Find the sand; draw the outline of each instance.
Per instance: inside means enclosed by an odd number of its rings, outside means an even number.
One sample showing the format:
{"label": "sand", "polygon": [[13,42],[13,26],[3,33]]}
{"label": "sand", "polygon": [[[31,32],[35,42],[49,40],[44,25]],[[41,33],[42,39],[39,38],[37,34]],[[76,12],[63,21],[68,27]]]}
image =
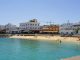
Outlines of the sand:
{"label": "sand", "polygon": [[19,36],[15,35],[8,38],[15,38],[26,39],[39,40],[47,40],[51,41],[55,40],[60,41],[73,42],[80,42],[78,37],[62,37],[58,35],[59,36]]}
{"label": "sand", "polygon": [[76,57],[67,58],[65,59],[60,59],[63,60],[80,60],[80,56],[76,56]]}

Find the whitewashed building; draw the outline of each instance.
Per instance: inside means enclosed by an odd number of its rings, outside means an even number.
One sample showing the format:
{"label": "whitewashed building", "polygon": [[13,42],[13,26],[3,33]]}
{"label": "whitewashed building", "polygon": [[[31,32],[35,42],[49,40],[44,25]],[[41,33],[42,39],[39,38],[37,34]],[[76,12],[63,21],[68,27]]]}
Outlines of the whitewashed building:
{"label": "whitewashed building", "polygon": [[27,32],[31,30],[39,30],[40,28],[40,23],[36,20],[38,19],[33,19],[27,22],[21,23],[20,22],[20,27],[19,25],[20,31],[22,31]]}
{"label": "whitewashed building", "polygon": [[19,33],[19,28],[17,26],[10,23],[9,23],[5,25],[6,33]]}
{"label": "whitewashed building", "polygon": [[5,25],[0,25],[0,30],[4,30],[5,29]]}
{"label": "whitewashed building", "polygon": [[72,34],[73,35],[80,34],[80,22],[76,23],[67,23],[60,25],[59,29],[59,33],[62,34]]}
{"label": "whitewashed building", "polygon": [[73,25],[75,29],[76,34],[79,34],[80,36],[80,22],[76,23]]}
{"label": "whitewashed building", "polygon": [[62,34],[75,34],[75,29],[73,25],[73,23],[66,23],[61,25],[60,25],[59,29],[59,33]]}
{"label": "whitewashed building", "polygon": [[5,26],[6,25],[0,25],[0,34],[6,33]]}

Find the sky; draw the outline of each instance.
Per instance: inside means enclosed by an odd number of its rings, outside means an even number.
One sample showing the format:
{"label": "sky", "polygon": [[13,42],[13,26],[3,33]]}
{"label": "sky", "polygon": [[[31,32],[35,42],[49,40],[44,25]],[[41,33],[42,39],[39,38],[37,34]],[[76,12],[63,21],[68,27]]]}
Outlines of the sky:
{"label": "sky", "polygon": [[38,19],[38,21],[42,24],[49,24],[49,22],[51,22],[55,24],[60,24],[67,23],[68,19],[70,23],[71,22],[74,23],[80,21],[80,0],[0,0],[0,25],[4,25],[5,24],[10,23],[14,24],[19,25],[19,23],[26,22],[29,20],[34,19],[34,18]]}

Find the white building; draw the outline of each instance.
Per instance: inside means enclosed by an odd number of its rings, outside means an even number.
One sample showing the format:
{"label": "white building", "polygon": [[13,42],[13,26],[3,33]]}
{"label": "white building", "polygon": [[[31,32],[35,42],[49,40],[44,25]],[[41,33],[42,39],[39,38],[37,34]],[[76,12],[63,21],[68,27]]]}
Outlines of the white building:
{"label": "white building", "polygon": [[0,30],[4,30],[5,28],[5,26],[4,25],[0,25]]}
{"label": "white building", "polygon": [[79,22],[77,23],[76,23],[73,25],[75,29],[77,35],[78,33],[80,36],[80,22]]}
{"label": "white building", "polygon": [[40,23],[36,20],[38,19],[33,19],[27,22],[21,23],[20,22],[20,26],[19,27],[21,31],[26,31],[27,32],[31,30],[39,30],[40,28]]}
{"label": "white building", "polygon": [[74,34],[75,35],[76,34],[80,34],[80,22],[76,23],[72,24],[74,23],[68,23],[61,25],[60,25],[59,29],[59,33],[62,34]]}
{"label": "white building", "polygon": [[59,29],[59,33],[62,34],[75,34],[75,29],[72,23],[67,23],[60,25]]}
{"label": "white building", "polygon": [[19,33],[19,30],[17,26],[15,25],[11,25],[13,24],[9,23],[5,25],[6,33]]}
{"label": "white building", "polygon": [[0,34],[6,33],[5,26],[4,25],[0,25]]}

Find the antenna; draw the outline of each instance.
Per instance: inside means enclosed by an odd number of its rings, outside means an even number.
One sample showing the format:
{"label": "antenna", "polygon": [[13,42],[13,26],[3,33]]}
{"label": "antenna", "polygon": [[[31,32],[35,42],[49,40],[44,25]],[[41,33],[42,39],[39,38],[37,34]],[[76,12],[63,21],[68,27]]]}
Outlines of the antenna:
{"label": "antenna", "polygon": [[49,23],[50,22],[46,22],[48,26]]}
{"label": "antenna", "polygon": [[47,25],[51,25],[51,22],[47,22]]}
{"label": "antenna", "polygon": [[49,25],[53,24],[52,23],[50,19]]}
{"label": "antenna", "polygon": [[70,23],[69,19],[68,22],[69,23]]}
{"label": "antenna", "polygon": [[54,21],[52,22],[53,24],[54,26]]}
{"label": "antenna", "polygon": [[51,21],[50,20],[49,25],[51,25]]}
{"label": "antenna", "polygon": [[48,22],[46,22],[48,26],[49,25],[54,24],[54,22],[51,22],[51,20]]}

